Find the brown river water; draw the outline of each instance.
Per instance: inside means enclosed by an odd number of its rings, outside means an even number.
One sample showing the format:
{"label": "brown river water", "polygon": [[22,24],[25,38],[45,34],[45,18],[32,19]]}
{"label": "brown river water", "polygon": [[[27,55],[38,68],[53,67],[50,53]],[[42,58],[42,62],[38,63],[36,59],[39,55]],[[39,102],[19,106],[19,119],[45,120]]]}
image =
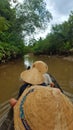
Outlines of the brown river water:
{"label": "brown river water", "polygon": [[20,79],[20,73],[25,70],[27,66],[32,64],[33,62],[37,60],[41,60],[45,61],[48,65],[49,70],[48,71],[49,73],[53,75],[59,84],[62,88],[64,90],[71,96],[73,96],[73,61],[69,61],[65,60],[61,57],[57,57],[53,56],[55,57],[45,56],[37,56],[29,55],[25,55],[23,59],[20,59],[9,62],[2,65],[0,65],[0,118],[4,117],[3,116],[10,107],[8,101],[11,97],[16,97],[17,94],[20,86],[22,85],[22,81]]}

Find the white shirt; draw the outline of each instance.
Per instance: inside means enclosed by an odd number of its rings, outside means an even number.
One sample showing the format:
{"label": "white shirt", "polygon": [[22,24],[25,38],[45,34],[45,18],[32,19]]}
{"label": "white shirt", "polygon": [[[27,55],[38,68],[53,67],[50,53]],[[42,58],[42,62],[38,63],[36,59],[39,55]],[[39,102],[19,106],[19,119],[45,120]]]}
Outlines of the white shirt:
{"label": "white shirt", "polygon": [[47,84],[45,85],[49,85],[51,82],[52,84],[52,82],[51,78],[49,74],[45,73],[46,74],[43,74],[45,81],[43,81]]}

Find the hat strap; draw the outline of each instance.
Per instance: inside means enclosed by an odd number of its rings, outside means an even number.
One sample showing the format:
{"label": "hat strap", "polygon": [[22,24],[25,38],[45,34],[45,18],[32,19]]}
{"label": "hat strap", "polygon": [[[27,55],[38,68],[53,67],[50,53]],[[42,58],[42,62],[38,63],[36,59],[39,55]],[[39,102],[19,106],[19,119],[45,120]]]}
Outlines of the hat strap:
{"label": "hat strap", "polygon": [[27,122],[25,118],[25,114],[23,113],[25,113],[23,109],[23,105],[25,101],[27,96],[32,92],[34,91],[34,87],[33,89],[29,90],[26,94],[22,99],[21,103],[20,104],[20,117],[23,124],[26,130],[31,130],[31,129]]}

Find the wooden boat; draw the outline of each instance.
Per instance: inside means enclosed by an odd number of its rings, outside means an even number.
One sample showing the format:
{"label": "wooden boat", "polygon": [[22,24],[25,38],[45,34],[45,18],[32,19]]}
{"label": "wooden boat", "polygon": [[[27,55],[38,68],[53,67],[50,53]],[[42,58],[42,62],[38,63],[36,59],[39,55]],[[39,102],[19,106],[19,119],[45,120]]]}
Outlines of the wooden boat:
{"label": "wooden boat", "polygon": [[6,118],[2,120],[4,120],[0,127],[0,130],[14,130],[13,119],[13,108],[10,108],[9,112],[8,112],[6,117],[4,117]]}
{"label": "wooden boat", "polygon": [[[10,109],[9,112],[4,115],[4,117],[2,119],[0,119],[0,122],[1,124],[0,124],[0,130],[14,130],[14,124],[13,124],[13,109],[11,108]],[[68,96],[71,100],[73,102],[73,95],[69,94],[69,93],[62,90],[62,88],[60,86],[57,81],[55,80],[55,78],[50,74],[50,76],[55,85],[54,87],[59,88],[63,94],[63,93]],[[2,122],[2,123],[1,123]]]}

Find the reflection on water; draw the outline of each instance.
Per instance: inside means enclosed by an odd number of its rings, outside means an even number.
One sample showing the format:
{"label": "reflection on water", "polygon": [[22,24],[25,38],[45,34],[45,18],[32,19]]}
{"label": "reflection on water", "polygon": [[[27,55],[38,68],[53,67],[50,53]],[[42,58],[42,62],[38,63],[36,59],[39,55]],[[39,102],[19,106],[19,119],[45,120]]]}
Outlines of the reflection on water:
{"label": "reflection on water", "polygon": [[24,60],[25,66],[29,66],[30,65],[31,66],[33,62],[37,60],[41,60],[47,63],[49,70],[48,68],[48,73],[52,74],[58,82],[60,85],[64,90],[69,92],[73,94],[73,62],[67,61],[68,60],[64,60],[61,58],[55,57],[45,56],[41,56],[37,57],[39,56],[35,56],[31,55],[33,56],[27,55],[24,57]]}
{"label": "reflection on water", "polygon": [[73,62],[72,62],[65,60],[61,59],[63,58],[52,57],[46,56],[38,56],[40,57],[31,55],[25,55],[24,58],[24,62],[23,60],[23,59],[22,59],[12,62],[0,66],[0,98],[1,96],[0,100],[1,100],[0,102],[2,102],[9,99],[10,97],[14,95],[14,94],[19,88],[22,83],[19,79],[20,79],[20,73],[25,70],[28,66],[31,66],[33,62],[37,60],[41,60],[47,63],[48,67],[48,73],[52,74],[58,82],[63,89],[71,93],[73,93]]}
{"label": "reflection on water", "polygon": [[49,70],[48,68],[48,73],[52,74],[58,82],[62,88],[66,91],[69,96],[72,96],[73,94],[73,62],[67,61],[68,60],[64,60],[61,58],[45,56],[39,56],[27,55],[23,57],[25,58],[23,59],[21,59],[14,61],[8,63],[3,65],[0,65],[0,114],[1,116],[3,111],[4,112],[4,114],[6,109],[6,112],[9,107],[8,100],[12,97],[16,97],[17,94],[20,86],[23,83],[19,80],[20,78],[20,73],[25,70],[28,66],[31,66],[33,62],[37,60],[41,60],[47,63]]}
{"label": "reflection on water", "polygon": [[26,67],[27,69],[27,67],[32,65],[33,63],[33,59],[31,59],[30,55],[25,55],[24,58],[24,64]]}

